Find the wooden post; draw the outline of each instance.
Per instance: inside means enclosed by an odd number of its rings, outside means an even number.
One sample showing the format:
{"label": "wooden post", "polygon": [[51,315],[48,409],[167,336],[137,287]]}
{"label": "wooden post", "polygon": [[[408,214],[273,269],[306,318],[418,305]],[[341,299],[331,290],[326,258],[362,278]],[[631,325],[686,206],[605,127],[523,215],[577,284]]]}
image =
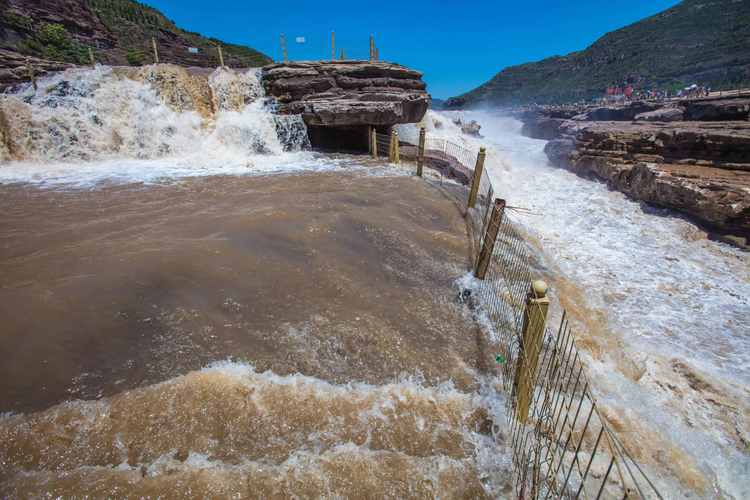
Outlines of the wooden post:
{"label": "wooden post", "polygon": [[26,67],[29,80],[30,80],[35,91],[37,90],[37,83],[35,73],[33,67],[33,66],[30,61],[29,57],[26,57]]}
{"label": "wooden post", "polygon": [[423,169],[425,149],[425,142],[426,134],[425,127],[421,127],[420,129],[418,146],[417,163],[417,176],[422,177],[423,173]]}
{"label": "wooden post", "polygon": [[468,200],[467,208],[473,208],[475,205],[478,192],[481,181],[484,165],[486,155],[486,151],[484,147],[481,147],[477,157]]}
{"label": "wooden post", "polygon": [[221,46],[222,45],[217,45],[218,54],[220,63],[220,67],[223,68],[225,67],[222,49]]}
{"label": "wooden post", "polygon": [[532,398],[539,355],[542,346],[547,314],[549,307],[549,300],[546,295],[548,288],[546,283],[541,280],[537,280],[532,283],[527,299],[523,321],[523,336],[516,368],[514,384],[516,391],[516,414],[518,421],[525,424],[528,418],[529,405]]}
{"label": "wooden post", "polygon": [[288,60],[286,50],[286,35],[285,37],[283,32],[280,38],[279,39],[281,42],[281,59],[285,64]]}
{"label": "wooden post", "polygon": [[94,67],[95,67],[96,63],[92,48],[90,47],[88,47],[88,53],[90,61],[91,66]]}
{"label": "wooden post", "polygon": [[372,127],[371,137],[371,141],[372,155],[374,159],[378,158],[377,132],[376,127]]}
{"label": "wooden post", "polygon": [[335,33],[333,30],[331,33],[331,60],[334,61],[335,61]]}
{"label": "wooden post", "polygon": [[502,199],[497,198],[494,202],[489,222],[482,240],[482,247],[478,256],[474,273],[475,277],[482,280],[485,279],[486,274],[489,267],[497,236],[501,224],[506,202]]}
{"label": "wooden post", "polygon": [[374,58],[374,37],[371,33],[369,43],[369,58],[370,62],[373,62]]}
{"label": "wooden post", "polygon": [[342,47],[340,54],[340,60],[346,60],[345,51]]}
{"label": "wooden post", "polygon": [[153,52],[154,60],[154,64],[159,64],[159,58],[157,46],[156,42],[155,37],[151,38]]}

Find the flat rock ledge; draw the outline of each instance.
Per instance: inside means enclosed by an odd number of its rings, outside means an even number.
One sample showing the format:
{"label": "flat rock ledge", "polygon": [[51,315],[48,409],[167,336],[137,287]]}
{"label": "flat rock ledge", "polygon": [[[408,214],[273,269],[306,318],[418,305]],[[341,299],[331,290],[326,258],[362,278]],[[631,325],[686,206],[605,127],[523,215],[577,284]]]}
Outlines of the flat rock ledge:
{"label": "flat rock ledge", "polygon": [[405,123],[419,122],[427,110],[430,98],[420,72],[393,63],[361,61],[317,61],[281,63],[266,66],[263,71],[262,81],[267,94],[276,98],[279,106],[278,112],[284,114],[301,114],[306,124],[310,126],[341,127],[370,125],[384,127]]}

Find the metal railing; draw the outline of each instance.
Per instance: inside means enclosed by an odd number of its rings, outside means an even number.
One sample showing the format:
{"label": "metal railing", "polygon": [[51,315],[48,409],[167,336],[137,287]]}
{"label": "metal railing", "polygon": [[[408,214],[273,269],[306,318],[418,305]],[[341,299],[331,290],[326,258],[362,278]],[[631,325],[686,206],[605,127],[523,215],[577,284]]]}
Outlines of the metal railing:
{"label": "metal railing", "polygon": [[610,427],[598,404],[590,383],[567,316],[564,310],[558,328],[553,329],[546,326],[549,303],[546,283],[535,279],[539,265],[538,251],[528,243],[521,225],[514,219],[513,210],[498,198],[490,176],[484,168],[484,148],[476,154],[463,146],[442,139],[425,137],[424,150],[417,153],[430,157],[430,150],[448,155],[472,173],[466,215],[471,238],[474,274],[479,280],[474,292],[475,312],[498,340],[496,359],[503,389],[507,396],[507,408],[516,497],[520,499],[575,498],[663,498],[656,487],[629,452],[625,444]]}

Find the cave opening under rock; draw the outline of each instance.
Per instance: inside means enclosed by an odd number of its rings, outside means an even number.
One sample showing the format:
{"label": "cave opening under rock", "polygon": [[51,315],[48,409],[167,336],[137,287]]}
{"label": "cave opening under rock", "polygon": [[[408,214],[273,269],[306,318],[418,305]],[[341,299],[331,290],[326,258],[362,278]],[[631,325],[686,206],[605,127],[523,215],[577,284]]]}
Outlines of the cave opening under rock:
{"label": "cave opening under rock", "polygon": [[[370,129],[370,125],[329,126],[311,125],[307,125],[308,135],[313,149],[328,152],[349,152],[360,153],[369,151]],[[378,127],[377,132],[384,134],[390,134],[391,127]]]}

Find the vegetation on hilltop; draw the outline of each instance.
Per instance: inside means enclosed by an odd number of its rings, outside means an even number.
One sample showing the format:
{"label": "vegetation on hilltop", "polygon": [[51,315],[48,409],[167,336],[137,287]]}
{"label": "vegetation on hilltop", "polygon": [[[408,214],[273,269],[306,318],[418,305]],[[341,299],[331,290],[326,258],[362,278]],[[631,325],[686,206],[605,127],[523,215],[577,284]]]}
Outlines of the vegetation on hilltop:
{"label": "vegetation on hilltop", "polygon": [[217,45],[221,45],[227,65],[248,67],[265,65],[273,61],[269,57],[249,47],[227,43],[182,29],[156,9],[134,0],[48,0],[40,3],[27,0],[0,0],[2,11],[0,18],[0,47],[43,59],[81,64],[89,62],[88,49],[92,48],[98,61],[110,64],[147,64],[152,62],[151,37],[155,38],[159,47],[160,61],[186,65],[213,66],[219,63]]}
{"label": "vegetation on hilltop", "polygon": [[718,89],[750,85],[750,0],[685,0],[674,7],[626,27],[606,34],[585,50],[536,62],[506,68],[480,87],[448,101],[449,107],[462,107],[483,105],[514,105],[534,102],[544,104],[569,102],[601,96],[609,85],[627,82],[644,89],[674,90],[694,83]]}

